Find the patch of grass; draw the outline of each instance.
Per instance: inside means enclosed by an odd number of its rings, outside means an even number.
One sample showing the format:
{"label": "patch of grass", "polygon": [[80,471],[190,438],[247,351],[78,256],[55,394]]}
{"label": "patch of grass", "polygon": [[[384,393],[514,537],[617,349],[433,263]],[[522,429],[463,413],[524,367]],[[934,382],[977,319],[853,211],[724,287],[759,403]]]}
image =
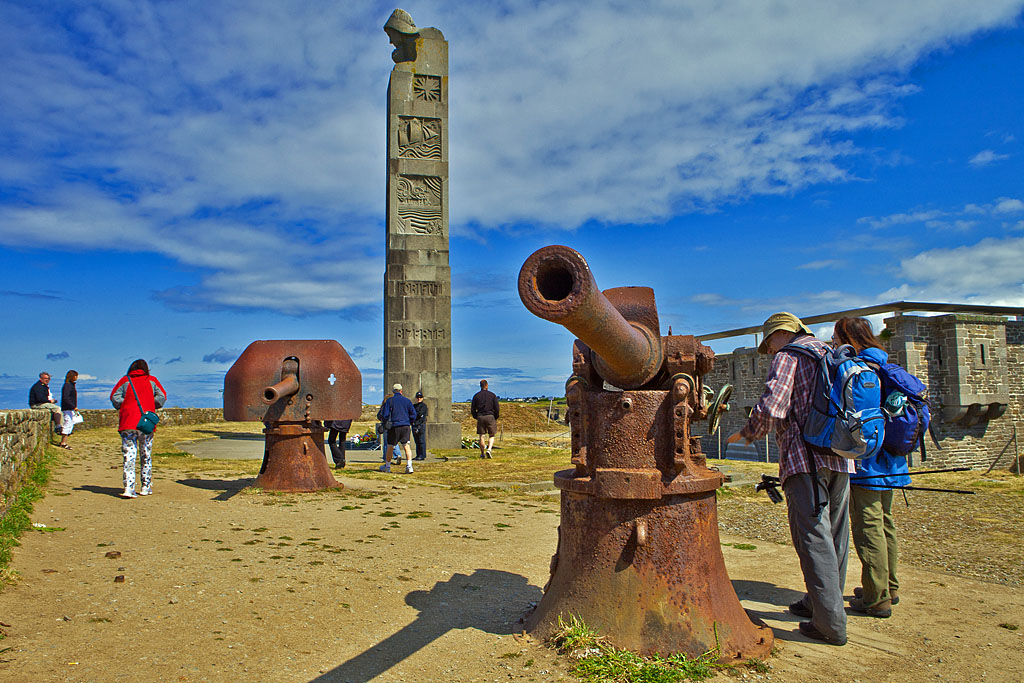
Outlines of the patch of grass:
{"label": "patch of grass", "polygon": [[575,660],[571,672],[586,683],[598,683],[609,681],[620,683],[674,683],[680,681],[701,681],[712,677],[717,669],[722,668],[716,663],[720,655],[717,648],[710,650],[699,657],[691,659],[681,654],[664,657],[657,655],[646,657],[610,646],[603,637],[573,614],[566,621],[559,617],[558,621],[559,629],[548,643],[559,652]]}
{"label": "patch of grass", "polygon": [[93,617],[88,620],[89,623],[111,623],[111,619],[104,617]]}
{"label": "patch of grass", "polygon": [[432,513],[428,511],[413,511],[406,515],[406,518],[412,519],[421,518],[427,518],[432,517]]}
{"label": "patch of grass", "polygon": [[1010,631],[1017,631],[1020,625],[1017,624],[1004,622],[999,624],[999,627],[1003,628]]}
{"label": "patch of grass", "polygon": [[18,539],[24,531],[31,528],[30,516],[35,502],[43,496],[44,489],[51,476],[51,467],[59,461],[54,447],[46,446],[42,456],[32,469],[27,480],[14,496],[5,514],[0,520],[0,590],[8,583],[12,582],[17,575],[8,568],[12,557],[11,549],[19,545]]}
{"label": "patch of grass", "polygon": [[385,511],[377,514],[379,515],[377,516],[386,517],[395,517],[399,516],[400,513],[389,511]]}
{"label": "patch of grass", "polygon": [[498,658],[505,659],[512,659],[520,657],[522,653],[518,652],[510,652],[502,654]]}
{"label": "patch of grass", "polygon": [[38,527],[33,524],[33,530],[43,533],[49,533],[66,530],[66,527],[52,527],[46,526]]}
{"label": "patch of grass", "polygon": [[757,546],[753,544],[745,543],[723,543],[722,546],[730,546],[736,549],[743,550],[755,550]]}
{"label": "patch of grass", "polygon": [[761,659],[753,658],[749,658],[743,665],[756,672],[765,674],[770,673],[772,669],[770,665]]}

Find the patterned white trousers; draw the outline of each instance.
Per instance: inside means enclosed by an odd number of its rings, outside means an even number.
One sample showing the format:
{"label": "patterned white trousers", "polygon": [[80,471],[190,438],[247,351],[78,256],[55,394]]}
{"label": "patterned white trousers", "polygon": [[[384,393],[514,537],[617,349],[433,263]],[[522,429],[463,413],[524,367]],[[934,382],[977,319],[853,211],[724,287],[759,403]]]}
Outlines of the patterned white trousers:
{"label": "patterned white trousers", "polygon": [[138,455],[140,441],[142,446],[142,459],[141,468],[142,488],[151,488],[152,478],[152,456],[153,434],[146,434],[136,431],[121,432],[122,444],[122,452],[124,460],[124,484],[126,490],[134,490],[136,482],[136,462]]}

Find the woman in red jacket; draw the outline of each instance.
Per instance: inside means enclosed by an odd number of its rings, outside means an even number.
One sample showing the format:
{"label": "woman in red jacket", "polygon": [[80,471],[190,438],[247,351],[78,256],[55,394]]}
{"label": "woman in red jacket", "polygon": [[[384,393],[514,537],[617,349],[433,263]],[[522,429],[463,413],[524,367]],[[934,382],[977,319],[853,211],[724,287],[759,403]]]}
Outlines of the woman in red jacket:
{"label": "woman in red jacket", "polygon": [[[166,403],[166,392],[158,380],[149,374],[148,364],[141,358],[131,364],[125,377],[121,378],[111,391],[110,399],[114,407],[119,410],[119,423],[118,428],[122,441],[122,452],[124,459],[124,480],[125,490],[121,495],[125,498],[133,498],[139,495],[152,495],[152,447],[154,434],[141,432],[137,428],[143,412],[155,410]],[[140,450],[142,454],[141,476],[143,485],[137,495],[135,490],[136,477],[135,466]]]}

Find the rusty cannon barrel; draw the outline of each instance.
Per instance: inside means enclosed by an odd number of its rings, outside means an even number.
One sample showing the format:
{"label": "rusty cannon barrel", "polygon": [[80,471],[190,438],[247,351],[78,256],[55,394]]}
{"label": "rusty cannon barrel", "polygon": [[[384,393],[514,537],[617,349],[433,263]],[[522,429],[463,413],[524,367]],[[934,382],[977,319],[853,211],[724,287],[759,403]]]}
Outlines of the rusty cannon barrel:
{"label": "rusty cannon barrel", "polygon": [[281,372],[282,380],[266,388],[263,391],[263,402],[268,405],[272,405],[282,398],[290,397],[298,393],[300,387],[297,376],[298,372],[298,359],[294,357],[290,357],[283,360]]}
{"label": "rusty cannon barrel", "polygon": [[527,259],[520,271],[518,282],[519,295],[526,308],[539,317],[564,326],[586,344],[594,354],[595,370],[610,384],[625,389],[637,388],[651,382],[657,375],[663,364],[663,354],[653,290],[647,287],[621,287],[601,293],[585,259],[576,251],[566,246],[551,245],[538,250]]}
{"label": "rusty cannon barrel", "polygon": [[751,619],[743,609],[726,571],[718,532],[716,491],[725,479],[719,471],[709,468],[691,423],[713,416],[702,377],[713,369],[714,352],[691,335],[661,335],[653,289],[645,287],[622,287],[600,291],[582,255],[565,246],[548,246],[528,257],[521,270],[517,287],[525,307],[538,316],[562,325],[578,336],[573,345],[572,372],[566,384],[572,467],[555,473],[554,482],[562,498],[557,548],[543,598],[525,624],[528,630],[542,639],[557,631],[560,620],[573,614],[601,632],[615,646],[649,654],[683,653],[694,658],[714,649],[724,663],[765,656],[774,642],[770,628]]}

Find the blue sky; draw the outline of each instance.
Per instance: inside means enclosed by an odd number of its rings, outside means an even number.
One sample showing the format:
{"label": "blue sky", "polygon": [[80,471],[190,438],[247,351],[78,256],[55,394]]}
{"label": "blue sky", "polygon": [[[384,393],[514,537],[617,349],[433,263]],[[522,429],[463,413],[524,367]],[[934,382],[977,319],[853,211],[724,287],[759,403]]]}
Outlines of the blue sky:
{"label": "blue sky", "polygon": [[[663,324],[680,335],[756,324],[779,308],[806,315],[900,299],[1024,305],[1024,25],[1022,1],[895,3],[879,1],[751,2],[444,2],[403,3],[419,26],[438,26],[450,42],[450,123],[454,397],[467,398],[482,375],[501,396],[558,394],[570,368],[570,334],[525,312],[514,289],[519,267],[533,250],[553,242],[574,246],[589,260],[600,287],[654,286]],[[5,2],[0,10],[0,296],[0,408],[22,407],[37,372],[80,371],[80,405],[103,408],[109,389],[134,358],[145,357],[170,393],[170,406],[219,406],[223,374],[240,351],[255,339],[334,338],[345,346],[363,372],[365,401],[381,397],[385,94],[392,50],[381,27],[395,5],[376,2]],[[714,342],[724,353],[750,339]]]}

